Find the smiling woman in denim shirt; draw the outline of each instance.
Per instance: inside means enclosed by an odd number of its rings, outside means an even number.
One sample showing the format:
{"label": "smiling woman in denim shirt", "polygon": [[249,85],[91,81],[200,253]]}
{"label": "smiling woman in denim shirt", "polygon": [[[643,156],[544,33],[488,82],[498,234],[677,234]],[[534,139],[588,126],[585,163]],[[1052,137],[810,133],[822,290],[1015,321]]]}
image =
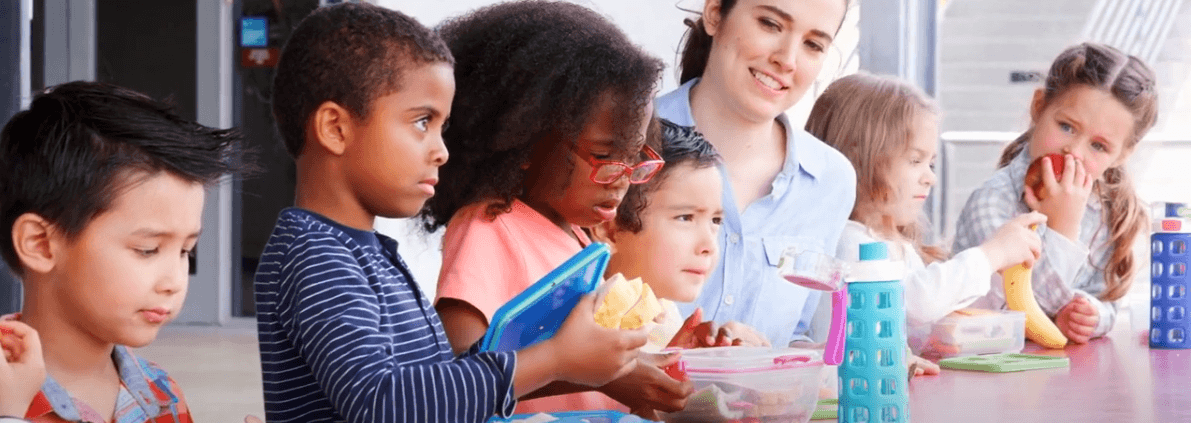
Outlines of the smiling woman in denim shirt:
{"label": "smiling woman in denim shirt", "polygon": [[754,327],[774,345],[783,346],[794,340],[804,340],[821,293],[788,283],[777,274],[777,263],[785,248],[795,246],[832,255],[855,200],[855,170],[843,155],[791,123],[785,113],[805,94],[817,75],[845,15],[848,0],[706,0],[700,20],[687,22],[690,27],[682,53],[680,87],[656,100],[658,115],[681,125],[692,126],[704,134],[724,157],[724,222],[718,238],[722,253],[719,264],[696,302],[682,306],[684,314],[702,306],[706,318],[720,322],[738,321]]}

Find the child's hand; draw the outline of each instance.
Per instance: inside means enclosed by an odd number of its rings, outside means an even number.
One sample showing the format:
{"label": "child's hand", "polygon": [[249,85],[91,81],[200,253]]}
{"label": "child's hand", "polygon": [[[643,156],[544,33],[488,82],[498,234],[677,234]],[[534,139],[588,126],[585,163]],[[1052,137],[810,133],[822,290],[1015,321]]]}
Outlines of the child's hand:
{"label": "child's hand", "polygon": [[999,271],[1024,262],[1029,269],[1041,254],[1041,237],[1030,227],[1047,221],[1047,216],[1037,212],[1031,212],[1017,216],[1004,224],[986,241],[980,247],[987,257],[992,268]]}
{"label": "child's hand", "polygon": [[696,308],[694,312],[685,320],[682,326],[669,343],[667,347],[687,349],[703,347],[714,344],[715,340],[712,334],[714,330],[714,322],[702,322],[702,308]]}
{"label": "child's hand", "polygon": [[0,361],[0,415],[17,416],[24,416],[30,404],[42,386],[46,376],[45,365],[38,333],[34,329],[23,323],[15,321],[0,321],[0,347],[4,353],[4,360]]}
{"label": "child's hand", "polygon": [[717,345],[723,345],[727,342],[735,346],[762,346],[766,347],[771,346],[769,342],[765,337],[750,326],[737,321],[729,321],[720,328],[720,335],[717,339]]}
{"label": "child's hand", "polygon": [[1076,295],[1074,299],[1062,308],[1057,314],[1055,323],[1070,341],[1081,344],[1086,343],[1090,340],[1099,321],[1098,309],[1081,295]]}
{"label": "child's hand", "polygon": [[246,415],[244,421],[244,423],[263,423],[263,421],[257,417],[253,415]]}
{"label": "child's hand", "polygon": [[687,398],[693,391],[693,382],[676,380],[665,373],[662,368],[677,363],[680,358],[679,353],[661,354],[653,354],[641,352],[633,370],[628,374],[598,389],[603,393],[629,407],[633,414],[646,418],[657,417],[653,411],[676,412],[685,408]]}
{"label": "child's hand", "polygon": [[938,375],[940,371],[940,367],[936,364],[919,356],[913,354],[907,350],[907,364],[910,371],[909,378],[926,375]]}
{"label": "child's hand", "polygon": [[560,380],[591,386],[601,386],[626,375],[635,368],[638,354],[637,350],[647,342],[647,335],[644,330],[632,330],[610,329],[599,325],[594,319],[594,312],[602,300],[602,294],[588,294],[581,298],[555,336],[549,340],[557,355]]}
{"label": "child's hand", "polygon": [[739,322],[731,321],[717,328],[715,321],[701,321],[702,317],[701,308],[697,308],[684,322],[678,333],[674,336],[668,346],[686,349],[707,347],[740,345],[753,346],[771,346],[764,336],[758,333],[750,327]]}
{"label": "child's hand", "polygon": [[1047,215],[1049,227],[1073,241],[1079,241],[1079,228],[1092,187],[1094,180],[1086,171],[1081,161],[1074,160],[1074,156],[1066,154],[1065,159],[1064,171],[1061,178],[1055,179],[1052,165],[1048,159],[1043,162],[1041,176],[1047,195],[1044,200],[1040,200],[1032,187],[1024,187],[1025,201],[1031,209]]}

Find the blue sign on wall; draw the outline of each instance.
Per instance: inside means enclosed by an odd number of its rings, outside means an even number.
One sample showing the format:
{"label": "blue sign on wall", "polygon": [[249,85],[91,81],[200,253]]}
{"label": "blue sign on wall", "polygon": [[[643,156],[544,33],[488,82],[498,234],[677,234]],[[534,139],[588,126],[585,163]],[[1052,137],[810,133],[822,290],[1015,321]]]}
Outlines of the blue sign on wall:
{"label": "blue sign on wall", "polygon": [[268,44],[268,22],[266,17],[241,17],[241,47],[266,47]]}

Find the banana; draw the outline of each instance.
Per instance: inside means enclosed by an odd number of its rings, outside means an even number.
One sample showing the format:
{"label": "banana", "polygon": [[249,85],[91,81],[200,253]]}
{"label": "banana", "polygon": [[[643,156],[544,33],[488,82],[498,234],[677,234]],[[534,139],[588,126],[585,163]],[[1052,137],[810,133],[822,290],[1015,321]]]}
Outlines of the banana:
{"label": "banana", "polygon": [[1050,318],[1042,311],[1035,298],[1032,288],[1032,272],[1021,264],[1008,268],[1002,272],[1006,301],[1009,309],[1026,313],[1025,331],[1026,337],[1044,347],[1054,349],[1064,348],[1068,340]]}

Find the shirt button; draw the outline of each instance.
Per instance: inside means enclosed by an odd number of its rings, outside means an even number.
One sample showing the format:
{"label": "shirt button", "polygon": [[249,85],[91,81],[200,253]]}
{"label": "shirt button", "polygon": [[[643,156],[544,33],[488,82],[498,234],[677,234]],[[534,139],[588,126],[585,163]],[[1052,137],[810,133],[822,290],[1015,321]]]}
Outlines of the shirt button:
{"label": "shirt button", "polygon": [[735,244],[739,242],[740,240],[740,236],[735,233],[731,233],[729,237],[731,243]]}
{"label": "shirt button", "polygon": [[727,305],[732,305],[734,302],[734,297],[731,295],[726,295],[724,299],[724,303]]}

